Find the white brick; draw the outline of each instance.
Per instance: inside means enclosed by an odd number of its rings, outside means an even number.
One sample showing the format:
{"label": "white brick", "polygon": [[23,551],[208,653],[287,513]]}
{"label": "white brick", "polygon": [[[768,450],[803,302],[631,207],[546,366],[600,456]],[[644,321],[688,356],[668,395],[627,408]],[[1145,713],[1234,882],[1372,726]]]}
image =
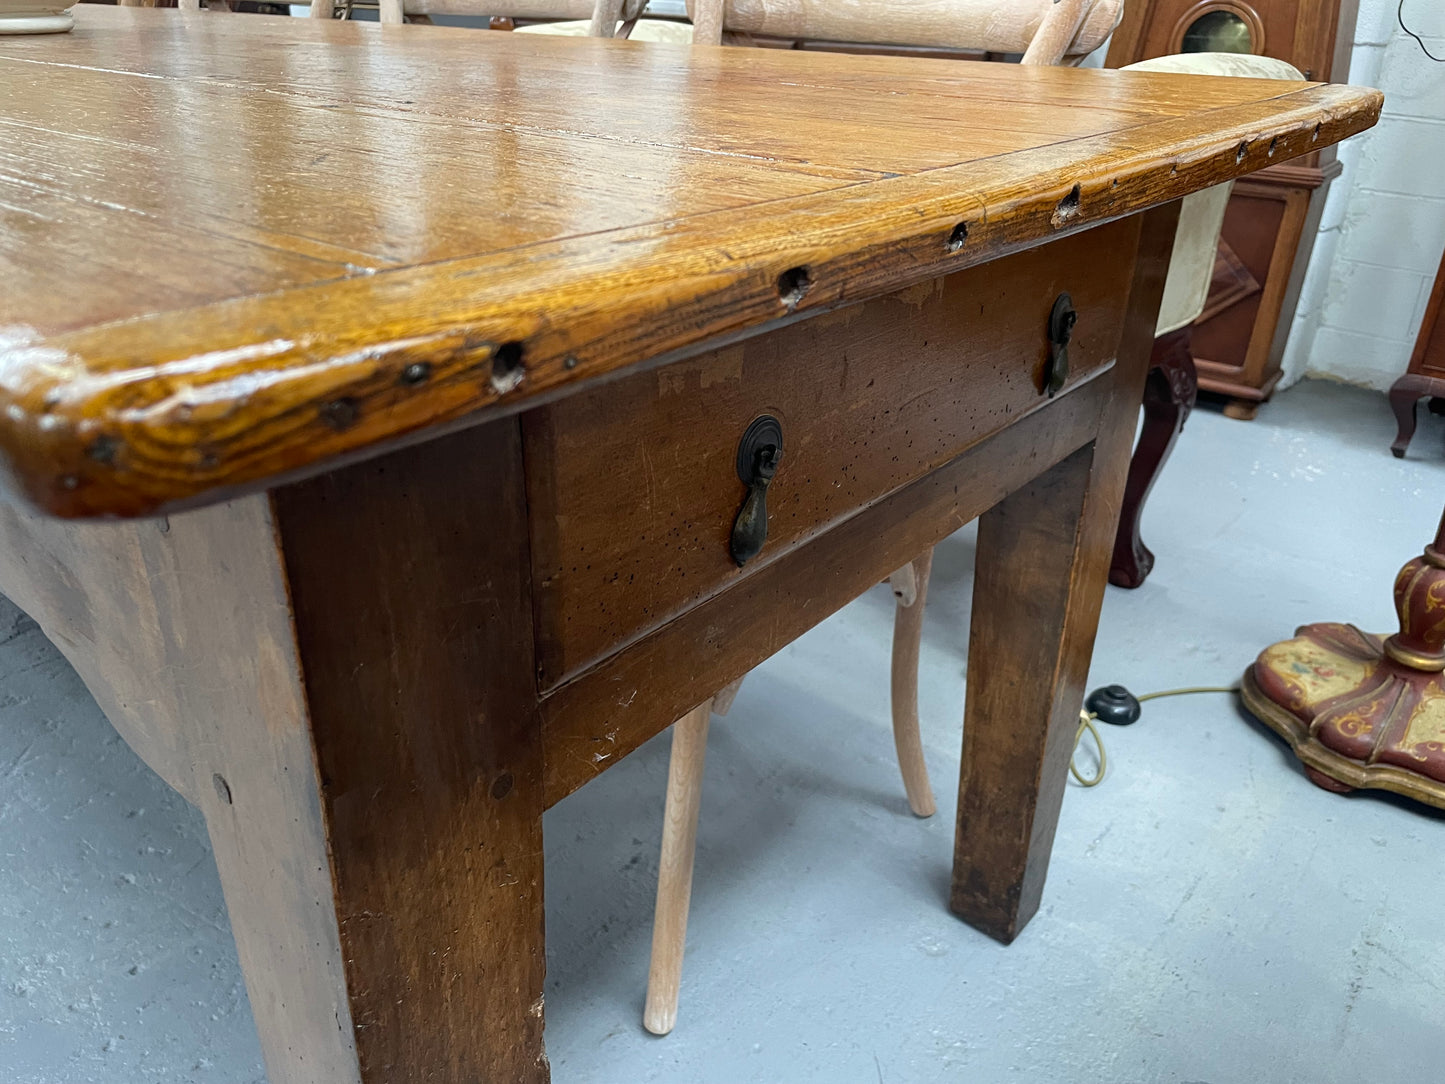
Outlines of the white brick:
{"label": "white brick", "polygon": [[1364,135],[1356,184],[1371,190],[1445,199],[1445,121],[1402,118],[1386,116],[1377,127]]}
{"label": "white brick", "polygon": [[1385,51],[1384,44],[1363,44],[1357,43],[1352,51],[1347,82],[1357,85],[1374,86],[1379,85]]}
{"label": "white brick", "polygon": [[1433,271],[1423,279],[1418,295],[1411,322],[1408,336],[1412,342],[1416,340],[1422,327],[1425,314],[1433,288],[1436,275]]}
{"label": "white brick", "polygon": [[1345,219],[1339,255],[1343,259],[1406,270],[1433,276],[1445,251],[1445,200],[1434,200],[1388,193],[1361,191],[1362,198],[1352,201]]}
{"label": "white brick", "polygon": [[[1391,117],[1415,117],[1440,119],[1445,116],[1445,64],[1432,62],[1425,56],[1418,43],[1404,34],[1397,32],[1384,50],[1384,55],[1379,74],[1382,82],[1369,84],[1379,86],[1386,94],[1385,110]],[[1431,51],[1437,56],[1445,56],[1445,36],[1426,40]],[[1435,13],[1430,19],[1440,27],[1445,27],[1445,14]]]}
{"label": "white brick", "polygon": [[[1349,82],[1380,87],[1386,94],[1384,116],[1378,128],[1344,144],[1338,152],[1345,171],[1335,181],[1322,215],[1322,227],[1306,277],[1284,360],[1287,379],[1294,379],[1300,370],[1384,389],[1405,369],[1445,242],[1445,66],[1433,63],[1400,31],[1396,19],[1397,0],[1361,0]],[[1445,54],[1445,5],[1439,0],[1409,0],[1406,17],[1438,53]]]}
{"label": "white brick", "polygon": [[1340,235],[1338,230],[1327,230],[1318,235],[1313,253],[1301,288],[1301,292],[1282,360],[1281,388],[1287,388],[1303,376],[1313,351],[1314,339],[1322,323],[1324,301]]}
{"label": "white brick", "polygon": [[1412,349],[1411,342],[1355,333],[1326,326],[1320,328],[1315,336],[1307,365],[1307,374],[1332,377],[1349,383],[1358,384],[1384,391],[1405,371]]}
{"label": "white brick", "polygon": [[1361,0],[1356,23],[1355,44],[1382,44],[1388,41],[1397,28],[1396,15],[1398,0]]}
{"label": "white brick", "polygon": [[1342,236],[1339,230],[1321,231],[1316,239],[1315,247],[1302,284],[1297,310],[1322,315],[1333,270]]}
{"label": "white brick", "polygon": [[1325,326],[1390,339],[1405,339],[1410,335],[1422,283],[1428,278],[1421,273],[1356,263],[1343,258],[1336,258],[1323,312]]}
{"label": "white brick", "polygon": [[1314,342],[1320,327],[1319,312],[1297,310],[1290,330],[1282,360],[1279,390],[1286,390],[1304,376],[1313,353]]}
{"label": "white brick", "polygon": [[1349,203],[1356,184],[1362,139],[1356,138],[1340,143],[1335,149],[1342,170],[1331,182],[1322,213],[1320,231],[1338,228],[1344,221]]}

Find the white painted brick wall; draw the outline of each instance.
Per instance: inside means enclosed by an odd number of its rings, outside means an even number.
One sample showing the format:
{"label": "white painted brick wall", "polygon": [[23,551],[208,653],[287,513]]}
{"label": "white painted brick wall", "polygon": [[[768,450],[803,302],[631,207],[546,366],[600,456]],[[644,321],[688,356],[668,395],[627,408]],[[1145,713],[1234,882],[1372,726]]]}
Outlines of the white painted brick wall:
{"label": "white painted brick wall", "polygon": [[[1304,375],[1324,375],[1385,390],[1406,367],[1445,243],[1445,64],[1433,63],[1399,27],[1396,17],[1398,0],[1361,0],[1349,82],[1379,87],[1387,95],[1380,125],[1339,148],[1344,172],[1332,183],[1284,360],[1286,385]],[[1406,0],[1405,19],[1437,55],[1445,55],[1445,4],[1438,0]]]}

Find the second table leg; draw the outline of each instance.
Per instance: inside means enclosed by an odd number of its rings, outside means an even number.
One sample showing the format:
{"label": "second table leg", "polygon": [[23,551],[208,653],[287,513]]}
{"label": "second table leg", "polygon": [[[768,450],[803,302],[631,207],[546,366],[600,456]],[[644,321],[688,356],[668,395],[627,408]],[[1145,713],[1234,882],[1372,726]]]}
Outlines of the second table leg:
{"label": "second table leg", "polygon": [[951,908],[963,918],[1001,942],[1011,942],[1038,908],[1063,793],[1102,590],[1080,574],[1080,561],[1081,525],[1094,461],[1093,446],[1080,450],[990,510],[980,521],[975,580]]}
{"label": "second table leg", "polygon": [[1101,415],[1098,438],[1009,495],[980,518],[968,665],[963,747],[950,907],[961,917],[999,941],[1011,942],[1038,909],[1067,778],[1067,769],[1091,657],[1141,395],[1178,216],[1177,202],[1143,215],[1135,271],[1110,402]]}

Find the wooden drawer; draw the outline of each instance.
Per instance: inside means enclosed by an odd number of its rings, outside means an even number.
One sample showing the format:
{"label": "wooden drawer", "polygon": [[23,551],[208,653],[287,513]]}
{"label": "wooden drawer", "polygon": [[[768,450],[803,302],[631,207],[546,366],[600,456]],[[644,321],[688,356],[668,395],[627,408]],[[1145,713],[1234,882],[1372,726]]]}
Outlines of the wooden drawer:
{"label": "wooden drawer", "polygon": [[[1124,220],[873,301],[837,310],[672,364],[636,373],[524,415],[523,424],[533,568],[539,681],[545,691],[763,566],[782,553],[939,467],[1010,421],[1047,401],[1042,389],[1049,315],[1059,292],[1070,292],[1079,316],[1069,350],[1071,373],[1062,395],[1113,362],[1120,338],[1139,224]],[[739,571],[729,555],[729,533],[747,492],[735,472],[738,442],[750,422],[764,412],[781,419],[785,450],[768,498],[768,539],[761,553]]]}

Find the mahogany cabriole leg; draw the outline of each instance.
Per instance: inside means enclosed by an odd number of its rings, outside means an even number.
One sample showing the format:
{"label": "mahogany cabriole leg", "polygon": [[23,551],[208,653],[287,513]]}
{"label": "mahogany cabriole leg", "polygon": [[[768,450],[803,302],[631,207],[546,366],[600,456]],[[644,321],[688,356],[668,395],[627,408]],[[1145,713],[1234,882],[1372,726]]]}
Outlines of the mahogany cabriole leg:
{"label": "mahogany cabriole leg", "polygon": [[1417,426],[1418,393],[1407,386],[1402,387],[1403,377],[1392,386],[1389,395],[1389,400],[1397,421],[1397,435],[1391,446],[1391,452],[1397,458],[1404,458]]}
{"label": "mahogany cabriole leg", "polygon": [[899,764],[910,807],[918,817],[931,817],[936,809],[922,748],[918,712],[918,672],[925,606],[933,552],[931,547],[907,566],[911,574],[895,573],[890,579],[897,601],[892,651],[891,694],[894,738]]}
{"label": "mahogany cabriole leg", "polygon": [[1423,397],[1445,395],[1445,379],[1436,378],[1417,373],[1405,373],[1393,384],[1389,393],[1389,399],[1398,424],[1397,436],[1390,449],[1396,458],[1403,458],[1416,430],[1417,411],[1418,401]]}
{"label": "mahogany cabriole leg", "polygon": [[549,1075],[542,1049],[543,932],[541,747],[535,699],[528,561],[517,424],[513,420],[487,426],[266,494],[153,521],[75,525],[40,519],[0,503],[0,588],[35,618],[71,661],[128,743],[205,815],[271,1084],[380,1084],[397,1081],[543,1083]]}
{"label": "mahogany cabriole leg", "polygon": [[694,867],[696,839],[707,735],[714,702],[709,700],[679,719],[672,727],[672,740],[656,898],[651,956],[643,1024],[654,1035],[667,1035],[675,1026]]}
{"label": "mahogany cabriole leg", "polygon": [[1012,942],[1038,909],[1067,776],[1067,768],[1097,626],[1144,378],[1178,214],[1177,202],[1145,214],[1123,337],[1097,439],[1008,496],[980,518],[972,612],[951,908],[974,926],[1004,943]]}
{"label": "mahogany cabriole leg", "polygon": [[1190,329],[1186,327],[1155,339],[1143,396],[1144,419],[1138,441],[1129,466],[1119,526],[1116,534],[1109,580],[1118,587],[1135,588],[1143,584],[1154,564],[1154,556],[1141,539],[1140,524],[1144,505],[1176,442],[1197,398],[1197,373],[1190,349]]}

